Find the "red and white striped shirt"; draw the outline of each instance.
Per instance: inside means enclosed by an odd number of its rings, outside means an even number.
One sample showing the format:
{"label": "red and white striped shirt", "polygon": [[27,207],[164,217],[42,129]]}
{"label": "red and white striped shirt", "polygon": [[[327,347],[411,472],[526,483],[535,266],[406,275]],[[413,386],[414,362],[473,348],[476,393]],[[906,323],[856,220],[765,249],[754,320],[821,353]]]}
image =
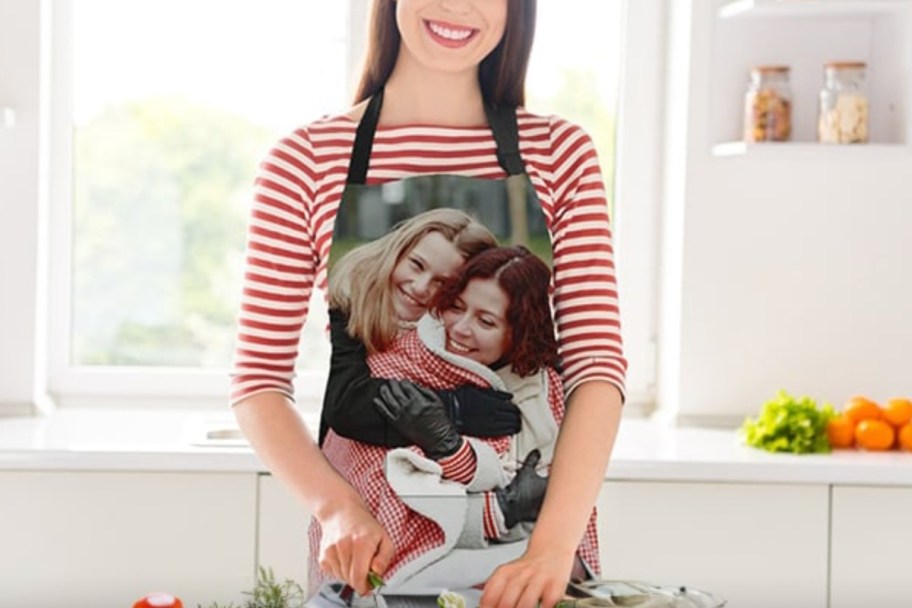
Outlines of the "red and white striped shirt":
{"label": "red and white striped shirt", "polygon": [[[335,218],[345,184],[357,123],[345,115],[315,121],[278,142],[262,162],[255,186],[255,195],[249,221],[246,264],[232,376],[231,403],[264,391],[279,391],[293,399],[292,381],[301,329],[306,319],[311,291],[315,285],[326,291],[328,258]],[[543,210],[553,243],[554,304],[565,395],[586,380],[601,379],[615,384],[623,394],[626,365],[622,347],[611,234],[605,190],[594,147],[588,135],[577,126],[559,118],[534,115],[520,108],[517,114],[521,154]],[[484,179],[500,179],[507,176],[496,160],[494,140],[489,127],[378,126],[366,183],[383,183],[417,175],[449,173]]]}

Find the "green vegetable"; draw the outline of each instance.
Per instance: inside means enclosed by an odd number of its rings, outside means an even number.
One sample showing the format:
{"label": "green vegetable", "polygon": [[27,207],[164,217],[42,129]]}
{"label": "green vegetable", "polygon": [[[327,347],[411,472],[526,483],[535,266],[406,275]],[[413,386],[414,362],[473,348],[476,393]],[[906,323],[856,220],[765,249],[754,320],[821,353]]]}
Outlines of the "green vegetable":
{"label": "green vegetable", "polygon": [[376,590],[381,588],[385,585],[385,581],[372,570],[368,572],[368,578],[372,588]]}
{"label": "green vegetable", "polygon": [[[281,583],[277,582],[271,569],[267,569],[261,566],[258,570],[258,579],[255,587],[252,591],[242,592],[251,597],[243,603],[243,607],[237,607],[233,602],[227,605],[220,605],[216,603],[209,604],[206,608],[304,608],[306,601],[305,593],[302,587],[291,579],[287,579]],[[197,608],[202,608],[199,604]]]}
{"label": "green vegetable", "polygon": [[748,445],[772,452],[785,452],[802,454],[811,453],[827,453],[831,450],[827,435],[827,422],[836,415],[832,406],[826,402],[819,410],[814,400],[806,396],[796,399],[781,389],[775,398],[765,403],[756,419],[747,418],[741,428],[742,437]]}
{"label": "green vegetable", "polygon": [[438,608],[467,608],[467,602],[465,597],[456,592],[443,589],[437,598],[437,604]]}

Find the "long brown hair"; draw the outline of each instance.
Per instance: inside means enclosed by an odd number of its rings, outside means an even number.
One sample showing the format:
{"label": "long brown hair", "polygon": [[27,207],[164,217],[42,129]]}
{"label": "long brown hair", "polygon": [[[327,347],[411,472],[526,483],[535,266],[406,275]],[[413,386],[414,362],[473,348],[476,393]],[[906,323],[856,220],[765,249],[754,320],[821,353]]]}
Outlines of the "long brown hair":
{"label": "long brown hair", "polygon": [[[508,0],[507,20],[503,37],[495,48],[479,65],[478,75],[484,101],[503,106],[522,106],[525,102],[525,79],[534,36],[536,13],[536,0]],[[371,4],[367,50],[361,76],[355,95],[355,104],[372,96],[386,83],[395,65],[401,43],[401,39],[396,20],[396,0],[373,0]]]}

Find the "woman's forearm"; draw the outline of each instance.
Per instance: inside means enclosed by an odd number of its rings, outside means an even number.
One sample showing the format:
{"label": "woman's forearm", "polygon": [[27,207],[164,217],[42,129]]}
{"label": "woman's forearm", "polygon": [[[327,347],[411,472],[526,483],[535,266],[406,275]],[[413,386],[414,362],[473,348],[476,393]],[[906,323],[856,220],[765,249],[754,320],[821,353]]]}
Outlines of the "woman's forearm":
{"label": "woman's forearm", "polygon": [[382,575],[394,558],[395,547],[387,532],[370,512],[356,490],[337,473],[320,451],[293,404],[279,392],[267,392],[254,395],[234,405],[234,411],[241,427],[263,463],[320,522],[322,535],[317,559],[321,569],[329,575],[350,584],[361,596],[371,591],[368,576],[369,569]]}
{"label": "woman's forearm", "polygon": [[283,395],[277,392],[263,392],[252,396],[234,405],[234,412],[241,429],[250,442],[259,458],[274,476],[319,520],[324,520],[332,509],[354,503],[363,504],[357,492],[339,475],[322,454],[293,404]]}
{"label": "woman's forearm", "polygon": [[558,551],[572,555],[580,541],[599,493],[618,429],[622,407],[621,394],[614,385],[600,380],[581,384],[571,395],[557,441],[544,503],[530,541],[530,551]]}

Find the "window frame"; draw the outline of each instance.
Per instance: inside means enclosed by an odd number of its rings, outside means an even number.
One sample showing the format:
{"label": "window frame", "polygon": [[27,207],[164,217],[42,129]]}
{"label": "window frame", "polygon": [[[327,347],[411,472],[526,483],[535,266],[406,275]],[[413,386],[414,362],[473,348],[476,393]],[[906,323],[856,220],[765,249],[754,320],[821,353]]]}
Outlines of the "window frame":
{"label": "window frame", "polygon": [[[66,407],[127,404],[140,407],[151,406],[204,407],[227,404],[230,382],[225,369],[132,366],[128,367],[71,365],[69,359],[71,348],[71,309],[72,279],[69,270],[72,258],[73,139],[71,110],[74,106],[72,49],[74,32],[73,3],[79,0],[50,0],[52,42],[50,51],[52,56],[49,143],[50,159],[49,234],[49,300],[47,313],[48,341],[48,391],[58,406]],[[313,370],[297,371],[295,384],[297,401],[307,403],[320,401],[326,381],[325,373]],[[365,0],[349,0],[354,22],[361,23],[366,5]],[[359,32],[356,27],[348,30],[353,37]]]}
{"label": "window frame", "polygon": [[[624,0],[624,35],[618,109],[615,172],[615,245],[625,347],[629,359],[627,412],[647,414],[654,404],[658,282],[658,211],[660,179],[650,183],[641,176],[660,175],[656,160],[660,160],[665,0]],[[59,406],[121,405],[187,407],[225,406],[230,382],[225,371],[175,368],[70,366],[70,330],[72,183],[72,84],[73,0],[45,0],[45,8],[50,11],[50,52],[52,63],[48,101],[48,185],[47,250],[48,292],[46,312],[47,390]],[[325,384],[325,373],[308,370],[297,374],[295,382],[298,402],[319,403]],[[349,29],[353,46],[349,57],[359,57],[366,0],[348,0],[353,18]]]}
{"label": "window frame", "polygon": [[627,409],[638,415],[647,415],[655,408],[657,391],[659,289],[660,207],[662,192],[662,145],[664,137],[664,91],[668,4],[666,0],[625,0],[621,76],[618,105],[614,201],[615,215],[613,222],[622,326],[625,350],[629,365],[627,375]]}

